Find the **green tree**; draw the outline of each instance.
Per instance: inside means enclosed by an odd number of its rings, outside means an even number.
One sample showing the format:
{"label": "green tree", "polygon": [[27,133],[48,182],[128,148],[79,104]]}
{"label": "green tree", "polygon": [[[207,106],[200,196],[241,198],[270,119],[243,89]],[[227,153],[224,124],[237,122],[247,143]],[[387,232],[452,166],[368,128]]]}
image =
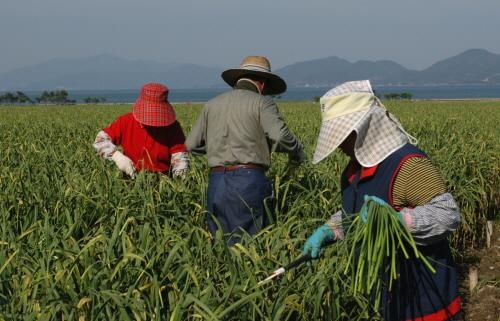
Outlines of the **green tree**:
{"label": "green tree", "polygon": [[408,92],[403,92],[403,94],[402,92],[400,96],[401,98],[402,99],[406,99],[411,100],[412,98],[412,94]]}
{"label": "green tree", "polygon": [[36,98],[36,99],[39,103],[58,104],[70,104],[75,103],[75,100],[72,100],[68,99],[68,92],[65,90],[58,90],[54,91],[43,91],[40,97]]}
{"label": "green tree", "polygon": [[32,104],[33,102],[26,94],[21,91],[17,91],[16,93],[17,95],[17,99],[19,103],[23,104],[28,103]]}
{"label": "green tree", "polygon": [[401,94],[399,93],[386,93],[388,94],[384,94],[384,98],[390,100],[396,100],[401,99]]}
{"label": "green tree", "polygon": [[15,95],[10,92],[7,92],[4,96],[6,102],[9,103],[13,103],[17,102],[17,99]]}
{"label": "green tree", "polygon": [[88,104],[97,104],[103,102],[107,101],[106,100],[105,98],[91,97],[87,97],[83,99],[84,102]]}

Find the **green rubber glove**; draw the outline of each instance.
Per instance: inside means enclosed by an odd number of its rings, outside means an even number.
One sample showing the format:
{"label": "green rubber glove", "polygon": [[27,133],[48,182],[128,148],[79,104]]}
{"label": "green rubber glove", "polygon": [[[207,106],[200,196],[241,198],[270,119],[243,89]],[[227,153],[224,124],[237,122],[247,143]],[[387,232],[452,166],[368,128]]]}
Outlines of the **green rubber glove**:
{"label": "green rubber glove", "polygon": [[[382,206],[392,207],[386,202],[382,199],[378,197],[374,196],[364,195],[364,201],[366,206],[367,201],[372,201]],[[367,207],[363,206],[361,210],[360,215],[362,221],[365,222],[368,220],[368,212]],[[404,224],[403,215],[399,212],[393,210],[393,212],[392,212],[401,223]]]}
{"label": "green rubber glove", "polygon": [[304,246],[303,253],[305,255],[309,254],[313,259],[318,258],[322,247],[326,243],[335,240],[335,235],[332,229],[329,225],[325,223],[314,231],[312,235],[308,238]]}

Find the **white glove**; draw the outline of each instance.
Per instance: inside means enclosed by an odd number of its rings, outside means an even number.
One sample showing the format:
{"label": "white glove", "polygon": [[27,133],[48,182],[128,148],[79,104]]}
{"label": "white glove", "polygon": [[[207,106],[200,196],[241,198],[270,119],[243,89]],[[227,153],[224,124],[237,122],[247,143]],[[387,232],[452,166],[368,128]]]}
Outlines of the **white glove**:
{"label": "white glove", "polygon": [[135,168],[133,163],[132,160],[119,151],[115,151],[112,156],[111,159],[114,161],[118,168],[132,178],[135,178]]}
{"label": "white glove", "polygon": [[185,179],[187,176],[189,160],[189,157],[187,152],[178,152],[173,154],[172,153],[171,160],[172,174],[174,178],[176,178]]}
{"label": "white glove", "polygon": [[186,169],[180,169],[178,170],[174,170],[173,173],[173,178],[178,178],[182,180],[183,180],[187,178],[188,170]]}

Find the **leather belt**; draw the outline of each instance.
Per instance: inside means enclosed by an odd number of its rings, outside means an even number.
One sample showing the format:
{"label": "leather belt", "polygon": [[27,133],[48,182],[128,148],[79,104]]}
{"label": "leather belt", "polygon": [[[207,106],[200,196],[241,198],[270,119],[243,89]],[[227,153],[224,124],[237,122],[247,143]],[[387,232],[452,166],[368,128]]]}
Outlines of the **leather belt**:
{"label": "leather belt", "polygon": [[267,169],[263,166],[258,164],[234,164],[236,165],[220,166],[216,166],[211,168],[211,172],[227,172],[234,171],[240,169],[254,169],[264,171]]}

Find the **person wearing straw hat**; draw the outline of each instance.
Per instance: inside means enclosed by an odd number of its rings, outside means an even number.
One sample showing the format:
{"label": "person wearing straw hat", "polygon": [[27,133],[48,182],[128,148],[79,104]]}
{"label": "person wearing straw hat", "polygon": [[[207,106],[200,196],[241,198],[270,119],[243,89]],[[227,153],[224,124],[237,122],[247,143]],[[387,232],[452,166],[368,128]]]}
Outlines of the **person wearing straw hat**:
{"label": "person wearing straw hat", "polygon": [[[288,169],[290,173],[306,159],[301,142],[290,132],[274,101],[270,96],[282,93],[286,90],[286,83],[281,77],[272,73],[268,59],[261,56],[249,56],[244,58],[239,68],[229,69],[223,72],[221,76],[233,89],[218,96],[207,102],[186,140],[188,150],[195,153],[206,153],[210,170],[207,197],[207,221],[210,232],[214,235],[219,225],[224,233],[239,232],[240,228],[251,234],[255,234],[270,222],[264,201],[273,195],[271,184],[265,173],[270,166],[270,156],[272,152],[283,152],[289,155]],[[236,234],[230,243],[235,243],[240,237]]]}
{"label": "person wearing straw hat", "polygon": [[[133,106],[132,112],[122,115],[107,127],[99,131],[93,145],[98,154],[105,159],[112,160],[120,170],[134,179],[136,171],[145,170],[164,173],[171,171],[174,177],[184,177],[187,171],[189,160],[184,142],[185,138],[182,128],[176,120],[174,109],[168,101],[169,88],[160,83],[147,83],[141,89],[140,94]],[[118,144],[122,147],[123,153],[117,149]]]}
{"label": "person wearing straw hat", "polygon": [[416,140],[406,132],[396,118],[388,112],[374,94],[368,80],[345,83],[328,91],[320,100],[322,117],[322,123],[312,164],[317,164],[338,148],[351,159],[341,178],[342,210],[334,214],[307,239],[303,252],[314,258],[318,258],[322,246],[343,237],[342,219],[359,212],[364,202],[371,200],[384,205],[389,205],[396,210],[396,214],[401,223],[411,232],[421,252],[427,255],[436,270],[435,274],[431,273],[419,259],[400,259],[398,284],[394,285],[391,291],[385,290],[381,313],[384,320],[451,320],[457,318],[461,309],[461,300],[458,291],[457,273],[446,237],[460,224],[460,212],[451,194],[446,191],[443,178],[426,154],[415,146]]}

